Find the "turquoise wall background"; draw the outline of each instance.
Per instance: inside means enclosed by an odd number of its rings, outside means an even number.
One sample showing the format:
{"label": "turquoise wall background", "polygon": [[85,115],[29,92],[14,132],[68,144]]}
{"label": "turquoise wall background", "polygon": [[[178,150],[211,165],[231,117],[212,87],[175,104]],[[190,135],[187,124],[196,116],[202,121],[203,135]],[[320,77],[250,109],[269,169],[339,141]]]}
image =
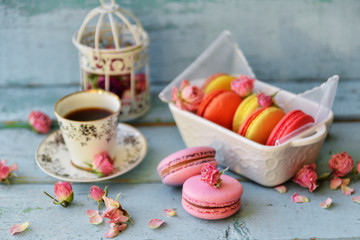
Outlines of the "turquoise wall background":
{"label": "turquoise wall background", "polygon": [[[360,77],[360,1],[352,0],[218,0],[177,1],[173,0],[116,0],[119,5],[131,11],[138,17],[149,34],[151,42],[149,47],[151,74],[151,85],[162,85],[171,81],[185,68],[226,28],[232,32],[258,78],[265,81],[323,81],[333,74],[339,74],[342,81],[357,81]],[[67,0],[43,0],[0,0],[0,87],[8,86],[39,85],[79,85],[79,68],[77,51],[71,40],[72,35],[77,31],[88,12],[99,5],[98,0],[81,1]]]}

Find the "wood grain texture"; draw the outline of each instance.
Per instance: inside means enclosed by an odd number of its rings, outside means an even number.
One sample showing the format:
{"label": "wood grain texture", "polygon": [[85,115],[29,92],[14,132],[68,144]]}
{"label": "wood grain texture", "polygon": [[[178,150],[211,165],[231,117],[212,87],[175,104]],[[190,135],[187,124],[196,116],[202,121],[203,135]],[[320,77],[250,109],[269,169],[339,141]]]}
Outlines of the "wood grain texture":
{"label": "wood grain texture", "polygon": [[[164,83],[169,82],[194,60],[224,29],[231,30],[258,78],[280,81],[312,81],[325,78],[336,73],[346,80],[360,78],[359,58],[360,42],[355,40],[360,38],[360,32],[358,27],[360,2],[355,0],[344,1],[340,0],[272,0],[268,1],[258,0],[243,0],[219,1],[201,0],[197,2],[169,0],[141,1],[117,0],[121,6],[133,12],[140,20],[149,34],[151,41],[149,49],[150,56],[151,78],[152,83]],[[91,9],[99,5],[97,0],[85,1],[40,1],[2,0],[0,4],[0,31],[1,35],[0,46],[0,86],[7,85],[49,84],[64,83],[79,83],[79,70],[77,52],[71,41],[72,35],[77,31],[85,16]]]}

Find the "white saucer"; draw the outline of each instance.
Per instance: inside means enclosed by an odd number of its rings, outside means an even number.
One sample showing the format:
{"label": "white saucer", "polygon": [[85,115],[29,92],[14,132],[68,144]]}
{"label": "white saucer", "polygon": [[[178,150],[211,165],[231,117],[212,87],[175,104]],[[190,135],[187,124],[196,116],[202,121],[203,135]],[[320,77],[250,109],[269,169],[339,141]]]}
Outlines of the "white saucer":
{"label": "white saucer", "polygon": [[113,174],[104,177],[100,177],[93,173],[78,169],[71,164],[70,157],[61,134],[60,130],[56,131],[48,136],[39,146],[36,152],[36,162],[42,171],[51,176],[60,180],[72,182],[94,182],[101,181],[117,177],[129,171],[138,165],[145,157],[147,150],[147,143],[145,137],[135,128],[126,124],[120,123],[117,128],[117,140],[116,153],[115,170]]}

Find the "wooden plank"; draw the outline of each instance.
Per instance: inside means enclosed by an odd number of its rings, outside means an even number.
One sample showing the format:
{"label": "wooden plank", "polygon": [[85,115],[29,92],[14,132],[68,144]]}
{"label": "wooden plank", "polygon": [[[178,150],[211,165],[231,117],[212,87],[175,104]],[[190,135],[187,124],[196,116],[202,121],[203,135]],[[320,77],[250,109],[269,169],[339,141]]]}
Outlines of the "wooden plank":
{"label": "wooden plank", "polygon": [[[62,97],[68,94],[79,90],[79,86],[56,86],[48,87],[40,86],[31,88],[0,88],[0,121],[26,121],[31,110],[40,110],[48,114],[52,119],[56,119],[53,110],[56,102]],[[339,83],[337,93],[333,107],[333,111],[335,115],[335,120],[360,120],[360,96],[359,92],[360,86],[360,81],[342,81],[342,78]],[[165,85],[153,85],[151,88],[151,109],[147,114],[140,118],[130,123],[143,125],[150,124],[155,124],[173,123],[173,118],[166,104],[161,101],[158,96],[159,92],[163,89]],[[296,93],[300,93],[319,85],[327,79],[322,79],[318,82],[273,82],[262,79],[261,80],[278,87]]]}
{"label": "wooden plank", "polygon": [[[140,20],[149,34],[151,41],[149,48],[152,83],[165,83],[172,79],[186,67],[225,29],[231,30],[258,78],[285,81],[323,79],[332,74],[339,74],[345,79],[360,79],[359,56],[360,42],[353,39],[360,39],[360,32],[356,31],[360,17],[358,13],[360,2],[356,0],[343,1],[339,0],[326,1],[322,0],[271,0],[267,1],[255,0],[212,1],[208,0],[178,2],[167,0],[145,3],[141,0],[131,1],[117,1],[121,6],[133,12]],[[0,6],[1,37],[0,52],[0,85],[15,85],[69,83],[79,83],[79,70],[77,50],[71,41],[72,36],[78,29],[87,13],[99,4],[98,0],[84,1],[59,1],[31,2],[16,0],[12,1],[1,1]]]}

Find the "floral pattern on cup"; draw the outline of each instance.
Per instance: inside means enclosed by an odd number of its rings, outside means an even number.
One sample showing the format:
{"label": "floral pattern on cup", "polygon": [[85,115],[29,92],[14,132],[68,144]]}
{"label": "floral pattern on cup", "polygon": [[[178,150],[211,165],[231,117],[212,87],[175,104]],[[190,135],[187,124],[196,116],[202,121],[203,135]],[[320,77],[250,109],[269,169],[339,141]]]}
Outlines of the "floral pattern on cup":
{"label": "floral pattern on cup", "polygon": [[81,146],[86,146],[88,141],[92,141],[90,140],[95,139],[101,140],[104,136],[108,143],[116,132],[116,128],[118,120],[116,115],[108,119],[106,124],[103,124],[98,128],[92,124],[85,124],[87,123],[80,124],[78,128],[73,125],[74,124],[69,123],[65,123],[58,119],[60,129],[61,129],[63,134],[66,134],[67,137],[76,141],[80,142]]}

